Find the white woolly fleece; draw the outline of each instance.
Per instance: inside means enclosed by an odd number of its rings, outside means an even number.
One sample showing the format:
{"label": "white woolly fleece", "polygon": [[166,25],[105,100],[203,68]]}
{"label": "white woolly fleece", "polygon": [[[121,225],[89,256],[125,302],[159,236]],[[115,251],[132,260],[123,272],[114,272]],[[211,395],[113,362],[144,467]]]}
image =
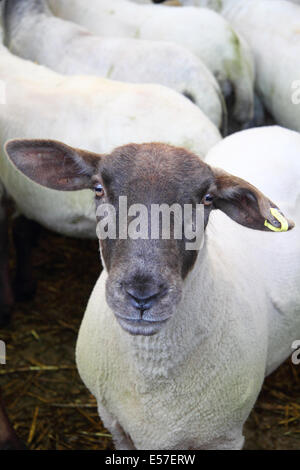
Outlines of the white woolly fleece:
{"label": "white woolly fleece", "polygon": [[178,8],[156,5],[140,5],[124,0],[93,0],[86,2],[79,0],[49,0],[49,4],[55,14],[60,17],[69,20],[86,27],[92,32],[103,36],[145,39],[155,41],[171,41],[187,48],[200,58],[216,77],[223,91],[228,87],[228,81],[232,85],[235,95],[235,118],[241,122],[246,122],[252,119],[254,95],[253,87],[254,81],[254,67],[252,54],[250,48],[243,38],[237,34],[226,20],[214,12],[207,9],[187,8]]}
{"label": "white woolly fleece", "polygon": [[[256,72],[256,88],[265,105],[278,124],[300,132],[300,86],[299,67],[300,45],[299,33],[300,23],[300,0],[293,0],[297,5],[285,0],[191,0],[194,5],[207,6],[218,10],[248,42],[254,55]],[[188,0],[180,0],[183,5]]]}
{"label": "white woolly fleece", "polygon": [[100,415],[105,425],[112,433],[117,449],[162,449],[240,449],[243,444],[243,426],[259,394],[264,378],[290,354],[292,342],[300,337],[300,134],[277,127],[248,130],[234,135],[217,144],[207,156],[207,161],[248,179],[279,205],[288,217],[294,218],[297,227],[287,233],[260,232],[240,226],[219,211],[214,211],[208,224],[205,246],[200,252],[194,268],[185,282],[184,296],[173,317],[157,335],[150,337],[131,336],[122,330],[105,300],[105,284],[107,272],[102,273],[91,295],[80,330],[76,350],[76,358],[79,372],[86,385],[97,399]]}
{"label": "white woolly fleece", "polygon": [[[6,43],[12,52],[24,58],[29,59],[63,74],[73,75],[78,73],[98,76],[124,82],[139,83],[157,83],[174,89],[189,96],[214,123],[219,128],[222,124],[222,101],[221,91],[213,75],[200,59],[182,46],[162,41],[142,41],[131,38],[113,38],[94,36],[85,29],[71,22],[53,16],[47,5],[46,0],[28,0],[18,5],[7,20],[8,34],[6,38]],[[39,12],[38,6],[43,8]]]}

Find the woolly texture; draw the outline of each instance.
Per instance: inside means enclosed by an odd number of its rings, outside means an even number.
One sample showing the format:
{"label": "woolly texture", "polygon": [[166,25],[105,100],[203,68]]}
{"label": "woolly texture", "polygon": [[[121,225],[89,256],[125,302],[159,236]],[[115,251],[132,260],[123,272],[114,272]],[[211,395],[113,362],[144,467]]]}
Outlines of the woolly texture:
{"label": "woolly texture", "polygon": [[174,315],[157,335],[150,337],[131,336],[122,330],[105,301],[105,284],[107,272],[102,273],[91,295],[79,334],[76,351],[77,364],[82,379],[97,399],[101,418],[112,433],[117,447],[123,449],[201,449],[240,449],[243,444],[242,428],[259,394],[264,378],[290,354],[292,342],[300,337],[300,263],[299,209],[300,197],[300,134],[277,127],[249,130],[229,137],[213,148],[206,158],[208,162],[249,180],[277,202],[296,223],[296,228],[287,233],[270,233],[251,230],[237,224],[220,212],[214,211],[208,224],[205,244],[192,271],[185,282],[183,298]]}
{"label": "woolly texture", "polygon": [[220,128],[222,121],[222,103],[221,91],[214,77],[201,60],[189,51],[181,46],[165,42],[141,41],[134,39],[106,38],[92,35],[85,29],[72,23],[53,16],[47,5],[45,0],[11,0],[6,4],[11,7],[6,12],[4,24],[5,30],[5,42],[12,52],[22,57],[47,66],[60,73],[71,75],[76,74],[90,74],[125,82],[140,83],[158,83],[171,88],[190,97],[211,120]]}
{"label": "woolly texture", "polygon": [[253,56],[245,40],[237,34],[226,20],[214,12],[206,9],[199,9],[191,7],[181,8],[153,5],[138,5],[125,0],[96,0],[90,0],[84,3],[80,0],[49,0],[49,4],[56,15],[86,27],[93,33],[111,37],[135,38],[159,41],[164,40],[171,41],[187,48],[200,58],[217,78],[224,94],[228,95],[228,88],[233,89],[235,96],[234,116],[241,123],[249,121],[253,115],[253,104],[254,94],[253,90],[254,76]]}
{"label": "woolly texture", "polygon": [[[266,107],[280,125],[300,131],[300,92],[298,59],[300,54],[299,30],[300,16],[299,0],[293,0],[297,5],[285,0],[221,0],[218,10],[248,42],[254,54],[256,73],[256,88]],[[214,9],[214,0],[193,0],[195,5],[203,6],[208,4]],[[182,4],[187,0],[181,0]]]}

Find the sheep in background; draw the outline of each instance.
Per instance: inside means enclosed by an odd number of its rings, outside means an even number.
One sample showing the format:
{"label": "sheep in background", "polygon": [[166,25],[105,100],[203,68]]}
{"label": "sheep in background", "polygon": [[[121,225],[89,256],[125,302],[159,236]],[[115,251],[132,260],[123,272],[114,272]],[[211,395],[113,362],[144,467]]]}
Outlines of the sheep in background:
{"label": "sheep in background", "polygon": [[298,61],[300,53],[300,41],[298,32],[300,24],[300,7],[283,0],[223,0],[223,6],[222,13],[240,33],[244,35],[253,50],[256,67],[256,89],[266,107],[278,123],[286,127],[300,131],[300,79]]}
{"label": "sheep in background", "polygon": [[[153,203],[204,203],[205,244],[199,252],[185,250],[183,240],[146,240],[132,239],[100,240],[105,271],[101,275],[91,295],[78,337],[76,355],[80,376],[98,401],[99,413],[119,449],[240,449],[243,445],[243,426],[256,400],[265,376],[277,367],[291,352],[291,344],[300,335],[300,263],[300,247],[299,226],[288,233],[270,233],[290,230],[293,225],[260,190],[264,191],[277,202],[299,223],[300,165],[300,134],[276,127],[250,130],[235,134],[216,145],[206,157],[210,164],[231,168],[239,175],[250,175],[251,181],[259,183],[260,191],[242,179],[207,164],[186,150],[160,144],[128,145],[117,149],[109,155],[96,156],[50,141],[11,141],[6,146],[7,154],[17,168],[34,181],[55,189],[95,188],[97,208],[107,201],[116,206],[119,194],[128,196],[128,205],[141,202],[148,207]],[[74,171],[74,161],[83,171]],[[52,180],[51,173],[59,174],[60,178]]]}
{"label": "sheep in background", "polygon": [[[93,152],[109,152],[117,145],[123,145],[131,141],[145,142],[154,140],[186,146],[203,157],[207,152],[221,137],[217,129],[198,107],[176,92],[159,85],[143,85],[127,84],[94,77],[80,76],[68,77],[60,75],[46,68],[24,60],[10,54],[6,48],[0,46],[0,79],[5,89],[6,104],[0,106],[0,140],[3,144],[8,139],[19,137],[62,139],[76,147],[84,147]],[[32,221],[30,225],[36,222],[63,235],[82,237],[96,237],[93,198],[89,191],[71,191],[63,192],[53,191],[33,183],[11,165],[2,150],[0,161],[0,178],[8,193],[15,202],[20,213]],[[23,287],[28,283],[30,292],[34,290],[24,260],[21,259],[17,290],[21,289],[21,298],[28,296]],[[35,227],[25,228],[23,219],[21,228],[15,230],[15,236],[21,246],[35,237]],[[0,298],[0,323],[7,320],[7,295],[4,300]],[[30,250],[20,249],[20,255]],[[4,270],[6,264],[4,260],[0,265]],[[1,234],[1,238],[5,241],[5,233]]]}
{"label": "sheep in background", "polygon": [[86,74],[97,75],[116,80],[135,83],[158,83],[172,88],[190,98],[212,121],[216,126],[225,128],[226,112],[221,91],[214,77],[201,60],[183,47],[170,43],[118,38],[103,38],[94,36],[81,27],[53,16],[47,5],[45,0],[5,0],[4,16],[5,43],[13,53],[25,58],[47,66],[62,74]]}
{"label": "sheep in background", "polygon": [[[300,51],[299,27],[300,23],[300,7],[285,0],[220,0],[219,5],[215,4],[214,0],[192,0],[194,5],[209,6],[222,14],[233,26],[236,30],[246,38],[254,54],[256,70],[256,89],[265,106],[279,124],[294,130],[300,131],[300,76],[298,62]],[[181,4],[186,5],[187,0],[180,0]],[[295,4],[300,2],[294,0]]]}
{"label": "sheep in background", "polygon": [[50,0],[48,3],[56,15],[87,27],[93,33],[103,36],[119,36],[152,40],[168,40],[184,46],[200,58],[214,74],[218,81],[225,97],[234,95],[233,116],[242,126],[253,118],[253,91],[254,77],[254,71],[252,54],[246,42],[232,28],[228,22],[214,12],[204,9],[200,10],[192,7],[186,8],[161,7],[153,5],[139,5],[123,0],[94,0],[84,3],[80,0]]}

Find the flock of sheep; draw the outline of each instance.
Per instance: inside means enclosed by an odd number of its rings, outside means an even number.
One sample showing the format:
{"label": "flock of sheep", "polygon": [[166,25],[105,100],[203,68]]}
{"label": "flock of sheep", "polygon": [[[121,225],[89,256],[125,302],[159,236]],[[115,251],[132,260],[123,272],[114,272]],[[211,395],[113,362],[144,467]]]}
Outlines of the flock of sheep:
{"label": "flock of sheep", "polygon": [[[12,198],[22,218],[19,252],[30,253],[35,223],[68,236],[96,238],[95,198],[96,208],[125,194],[131,204],[175,203],[204,203],[205,243],[199,252],[184,251],[180,240],[100,240],[103,269],[90,298],[77,341],[76,360],[81,378],[97,399],[100,418],[111,432],[117,449],[242,449],[244,441],[243,426],[257,398],[264,379],[291,354],[293,341],[300,339],[300,87],[300,6],[285,0],[177,0],[155,5],[149,0],[8,0],[2,2],[3,41],[0,47],[0,82],[3,100],[0,106],[0,325],[9,323],[14,295],[21,299],[32,295],[34,288],[21,255],[17,272],[16,293],[12,293],[8,271],[6,197]],[[3,409],[0,413],[0,448],[20,447]],[[281,126],[262,126],[271,119]]]}

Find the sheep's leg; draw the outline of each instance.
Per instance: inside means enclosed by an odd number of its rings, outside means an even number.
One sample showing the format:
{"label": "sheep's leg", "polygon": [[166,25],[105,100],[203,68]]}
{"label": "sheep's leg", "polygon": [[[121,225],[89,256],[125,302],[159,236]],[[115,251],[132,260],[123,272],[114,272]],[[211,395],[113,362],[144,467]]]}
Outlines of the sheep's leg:
{"label": "sheep's leg", "polygon": [[7,415],[0,394],[0,450],[25,450],[25,446],[18,438],[11,424],[10,423]]}
{"label": "sheep's leg", "polygon": [[23,216],[19,216],[14,220],[13,229],[13,236],[16,252],[17,261],[16,262],[16,275],[14,284],[14,288],[16,300],[23,301],[30,300],[34,297],[36,290],[36,282],[33,277],[32,268],[32,253],[33,249],[37,244],[40,231],[40,226],[35,222]]}
{"label": "sheep's leg", "polygon": [[129,435],[126,433],[116,418],[109,412],[108,412],[106,408],[98,404],[98,410],[100,417],[104,424],[107,429],[111,432],[115,446],[117,450],[136,450],[133,442]]}
{"label": "sheep's leg", "polygon": [[1,198],[0,201],[0,328],[8,324],[10,320],[11,316],[11,312],[14,302],[10,279],[9,272],[8,245],[8,225],[6,209],[5,205],[4,198]]}

